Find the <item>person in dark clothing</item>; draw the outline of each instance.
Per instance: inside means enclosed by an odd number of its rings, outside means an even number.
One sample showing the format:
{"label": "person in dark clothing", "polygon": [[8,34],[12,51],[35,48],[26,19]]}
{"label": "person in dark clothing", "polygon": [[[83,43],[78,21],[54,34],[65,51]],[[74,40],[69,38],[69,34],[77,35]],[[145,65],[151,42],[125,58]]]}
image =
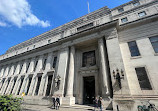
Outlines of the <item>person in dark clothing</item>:
{"label": "person in dark clothing", "polygon": [[56,98],[53,96],[52,95],[53,99],[52,97],[53,101],[53,107],[55,110],[56,102]]}
{"label": "person in dark clothing", "polygon": [[99,97],[98,104],[99,109],[100,107],[100,111],[102,111],[103,104],[102,101],[102,97]]}
{"label": "person in dark clothing", "polygon": [[93,102],[94,102],[94,111],[96,110],[97,107],[98,109],[98,99],[97,96]]}
{"label": "person in dark clothing", "polygon": [[56,99],[56,110],[58,110],[60,106],[60,97],[59,95]]}

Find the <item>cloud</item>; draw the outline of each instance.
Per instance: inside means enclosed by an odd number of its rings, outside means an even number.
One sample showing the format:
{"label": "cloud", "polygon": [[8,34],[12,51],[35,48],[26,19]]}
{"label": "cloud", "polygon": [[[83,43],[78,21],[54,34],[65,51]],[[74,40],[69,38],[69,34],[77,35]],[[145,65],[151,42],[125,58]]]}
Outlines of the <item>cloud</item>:
{"label": "cloud", "polygon": [[[46,27],[50,26],[50,25],[49,21],[44,21],[39,19],[32,13],[31,8],[31,7],[27,1],[28,0],[0,0],[0,16],[4,18],[8,23],[11,23],[19,27],[21,27],[25,25],[36,26]],[[6,23],[1,21],[1,18],[0,21],[0,26],[4,26],[8,25]]]}
{"label": "cloud", "polygon": [[0,20],[0,26],[5,27],[8,25],[4,22],[1,22]]}

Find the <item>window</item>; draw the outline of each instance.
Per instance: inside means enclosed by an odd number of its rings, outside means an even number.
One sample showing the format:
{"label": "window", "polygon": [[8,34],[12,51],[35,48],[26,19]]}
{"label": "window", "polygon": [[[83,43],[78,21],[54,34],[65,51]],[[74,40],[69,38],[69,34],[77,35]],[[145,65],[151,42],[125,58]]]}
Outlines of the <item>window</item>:
{"label": "window", "polygon": [[21,73],[23,66],[23,62],[20,66],[20,68],[19,75]]}
{"label": "window", "polygon": [[126,23],[128,21],[127,17],[123,18],[121,20],[122,23]]}
{"label": "window", "polygon": [[94,25],[93,22],[88,24],[87,24],[77,28],[77,31],[81,31],[89,28],[93,26]]}
{"label": "window", "polygon": [[84,52],[83,54],[82,65],[83,67],[90,66],[94,66],[96,64],[95,55],[95,51],[91,51],[87,52]]}
{"label": "window", "polygon": [[51,43],[51,39],[50,40],[49,38],[48,43]]}
{"label": "window", "polygon": [[26,73],[27,73],[30,65],[30,59],[29,61],[26,69]]}
{"label": "window", "polygon": [[14,66],[14,67],[13,76],[15,72],[16,71],[17,65],[18,64],[17,62]]}
{"label": "window", "polygon": [[138,12],[139,17],[144,17],[146,14],[146,12],[144,11],[139,13]]}
{"label": "window", "polygon": [[44,61],[42,69],[45,70],[47,58],[45,58]]}
{"label": "window", "polygon": [[138,67],[140,68],[135,68],[138,79],[140,86],[142,90],[152,90],[151,84],[150,83],[146,72],[145,67]]}
{"label": "window", "polygon": [[29,47],[27,47],[27,52],[29,49]]}
{"label": "window", "polygon": [[124,10],[125,9],[121,8],[117,10],[119,11],[118,12],[120,13],[124,11]]}
{"label": "window", "polygon": [[20,84],[20,86],[19,86],[17,95],[19,95],[23,82],[24,78],[25,77],[21,77]]}
{"label": "window", "polygon": [[37,45],[33,45],[33,50],[36,46]]}
{"label": "window", "polygon": [[158,54],[158,36],[156,37],[151,37],[149,38],[153,47],[153,48],[156,54],[157,52]]}
{"label": "window", "polygon": [[34,71],[36,71],[36,69],[38,62],[38,57],[35,62]]}
{"label": "window", "polygon": [[132,57],[136,56],[140,56],[140,54],[137,46],[136,41],[131,41],[133,42],[128,42],[128,44],[130,51]]}
{"label": "window", "polygon": [[35,91],[35,95],[38,95],[38,93],[41,81],[41,76],[38,76],[37,81],[36,90]]}
{"label": "window", "polygon": [[138,1],[136,2],[134,2],[133,5],[135,6],[139,6],[140,4],[140,2]]}
{"label": "window", "polygon": [[54,57],[53,64],[53,68],[57,67],[56,66],[57,61],[57,57]]}

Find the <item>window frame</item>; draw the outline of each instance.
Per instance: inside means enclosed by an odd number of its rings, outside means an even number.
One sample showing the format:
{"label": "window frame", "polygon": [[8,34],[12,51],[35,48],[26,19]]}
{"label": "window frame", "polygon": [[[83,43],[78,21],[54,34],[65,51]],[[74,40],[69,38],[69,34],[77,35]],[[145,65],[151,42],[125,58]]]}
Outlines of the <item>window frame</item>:
{"label": "window frame", "polygon": [[135,7],[140,6],[140,2],[139,1],[135,1],[134,3],[133,1],[133,6]]}
{"label": "window frame", "polygon": [[[126,17],[122,18],[121,19],[122,24],[123,23],[127,23],[128,22],[128,18]],[[123,21],[123,19],[126,19],[126,21]]]}
{"label": "window frame", "polygon": [[[147,15],[145,11],[142,11],[138,13],[139,18],[145,17]],[[140,17],[141,12],[142,13],[146,14],[145,15],[141,15]]]}
{"label": "window frame", "polygon": [[[127,42],[128,48],[129,48],[130,56],[133,58],[137,57],[135,58],[140,57],[141,57],[141,54],[139,48],[137,44],[137,42],[138,41],[135,40]],[[132,56],[132,55],[129,45],[130,42],[135,42],[138,50],[139,54],[138,56]]]}
{"label": "window frame", "polygon": [[[97,62],[96,51],[94,48],[94,50],[90,50],[82,52],[81,56],[82,56],[81,62],[81,66],[82,68],[87,67],[91,67],[96,66]],[[83,63],[84,59],[84,53],[93,52],[94,51],[95,64],[93,65],[86,66],[88,65],[83,66],[84,61]]]}
{"label": "window frame", "polygon": [[[153,50],[155,54],[158,54],[158,52],[156,52],[153,46],[152,42],[153,43],[152,41],[151,43],[151,39],[150,38],[157,37],[158,39],[158,36],[151,36],[153,37],[149,37],[149,39],[150,42]],[[158,42],[158,41],[157,40],[157,42]]]}
{"label": "window frame", "polygon": [[[154,89],[154,85],[153,87],[152,81],[150,77],[149,72],[146,65],[140,65],[142,66],[137,66],[134,68],[137,79],[139,86],[141,91],[153,91]],[[151,90],[142,90],[140,86],[137,74],[136,69],[137,68],[143,68],[143,66],[145,70],[149,81],[151,86]]]}
{"label": "window frame", "polygon": [[120,13],[124,12],[124,8],[122,7],[118,9],[119,14]]}

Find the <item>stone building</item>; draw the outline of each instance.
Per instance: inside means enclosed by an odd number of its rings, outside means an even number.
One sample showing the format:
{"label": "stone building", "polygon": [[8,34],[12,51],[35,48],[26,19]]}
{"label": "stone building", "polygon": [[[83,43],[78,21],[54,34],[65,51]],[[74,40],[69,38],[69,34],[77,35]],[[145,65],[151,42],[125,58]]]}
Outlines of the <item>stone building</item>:
{"label": "stone building", "polygon": [[8,94],[12,94],[19,97],[25,91],[25,101],[34,104],[49,104],[52,95],[56,96],[60,96],[63,105],[82,104],[92,104],[95,96],[102,96],[104,101],[104,108],[123,111],[136,111],[138,105],[141,105],[148,100],[158,106],[158,30],[158,0],[135,0],[112,9],[105,7],[88,14],[63,25],[10,48],[5,54],[0,56],[0,95]]}

